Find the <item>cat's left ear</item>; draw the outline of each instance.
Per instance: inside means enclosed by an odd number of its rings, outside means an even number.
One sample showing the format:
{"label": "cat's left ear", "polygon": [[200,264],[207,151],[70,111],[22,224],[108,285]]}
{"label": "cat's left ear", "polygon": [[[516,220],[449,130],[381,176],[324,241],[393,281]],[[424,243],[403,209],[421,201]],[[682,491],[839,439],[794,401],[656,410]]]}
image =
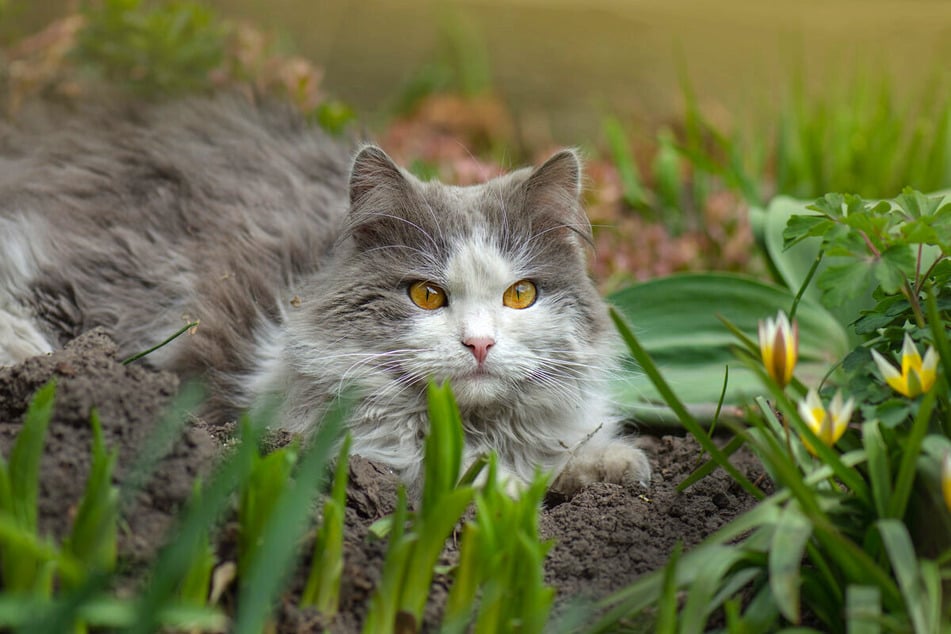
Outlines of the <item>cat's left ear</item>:
{"label": "cat's left ear", "polygon": [[580,198],[582,191],[582,166],[578,153],[570,148],[558,152],[530,174],[523,184],[526,200],[526,209],[533,217],[533,222],[543,230],[567,229],[589,243],[593,240],[589,221],[581,205]]}
{"label": "cat's left ear", "polygon": [[565,149],[558,152],[551,157],[542,165],[534,170],[526,182],[526,188],[529,193],[540,190],[558,190],[562,195],[575,199],[580,197],[582,190],[582,166],[578,153],[572,149]]}

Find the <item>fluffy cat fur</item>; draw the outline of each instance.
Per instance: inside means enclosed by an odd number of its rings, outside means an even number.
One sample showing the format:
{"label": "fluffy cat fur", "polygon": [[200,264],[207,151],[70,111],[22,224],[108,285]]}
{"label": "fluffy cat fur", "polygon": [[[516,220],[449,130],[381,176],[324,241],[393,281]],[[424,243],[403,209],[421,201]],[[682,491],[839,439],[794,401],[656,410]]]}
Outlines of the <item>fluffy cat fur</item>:
{"label": "fluffy cat fur", "polygon": [[[464,421],[466,462],[491,449],[499,453],[501,470],[515,484],[531,479],[537,467],[560,471],[555,487],[569,494],[591,480],[647,483],[650,469],[642,451],[621,437],[606,392],[619,348],[602,302],[585,271],[585,245],[591,229],[580,203],[581,169],[576,153],[562,150],[538,168],[518,170],[478,186],[460,187],[420,181],[395,165],[381,149],[333,140],[282,108],[222,99],[63,113],[37,111],[0,130],[0,365],[47,352],[92,327],[105,326],[127,355],[156,344],[189,320],[201,320],[196,332],[146,357],[149,364],[207,382],[211,396],[204,413],[212,422],[227,420],[269,395],[281,398],[280,425],[298,433],[311,429],[332,397],[348,385],[361,396],[350,423],[354,452],[392,466],[409,483],[418,488],[426,419],[426,380],[451,380]],[[447,305],[426,311],[412,302],[406,287],[422,279],[446,290]],[[504,289],[524,278],[538,286],[537,301],[523,310],[502,305]]]}

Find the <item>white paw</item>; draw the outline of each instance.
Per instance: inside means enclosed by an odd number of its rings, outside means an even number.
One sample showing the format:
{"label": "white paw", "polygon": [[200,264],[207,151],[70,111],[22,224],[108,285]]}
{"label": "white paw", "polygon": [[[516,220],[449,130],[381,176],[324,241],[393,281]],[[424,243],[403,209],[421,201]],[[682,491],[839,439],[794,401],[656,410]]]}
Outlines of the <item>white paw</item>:
{"label": "white paw", "polygon": [[609,443],[592,446],[584,445],[578,448],[556,479],[551,488],[554,492],[571,497],[586,485],[595,482],[605,482],[626,485],[638,484],[647,487],[651,478],[651,467],[644,451],[621,438]]}

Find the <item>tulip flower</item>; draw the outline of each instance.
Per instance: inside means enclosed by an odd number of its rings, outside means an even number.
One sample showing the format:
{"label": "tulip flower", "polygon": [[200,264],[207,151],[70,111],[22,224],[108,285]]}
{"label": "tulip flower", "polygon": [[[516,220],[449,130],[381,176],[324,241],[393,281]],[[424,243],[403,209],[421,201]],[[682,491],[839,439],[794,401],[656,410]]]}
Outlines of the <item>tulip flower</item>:
{"label": "tulip flower", "polygon": [[[842,437],[847,427],[855,405],[854,399],[850,398],[843,403],[841,392],[837,391],[833,398],[827,411],[815,389],[810,389],[804,401],[799,402],[799,412],[806,423],[824,444],[831,447]],[[814,448],[804,437],[802,441],[806,448],[812,455],[816,455]]]}
{"label": "tulip flower", "polygon": [[791,381],[798,354],[798,324],[794,321],[791,326],[785,312],[779,311],[775,320],[768,318],[764,321],[760,321],[758,331],[761,356],[766,370],[770,377],[781,387],[785,387]]}
{"label": "tulip flower", "polygon": [[942,461],[941,474],[941,486],[945,503],[948,510],[951,511],[951,452],[946,452]]}
{"label": "tulip flower", "polygon": [[901,394],[909,398],[913,398],[930,390],[935,383],[938,357],[933,347],[929,347],[923,359],[907,332],[904,338],[901,360],[901,372],[876,351],[872,349],[872,356],[878,368],[888,385]]}

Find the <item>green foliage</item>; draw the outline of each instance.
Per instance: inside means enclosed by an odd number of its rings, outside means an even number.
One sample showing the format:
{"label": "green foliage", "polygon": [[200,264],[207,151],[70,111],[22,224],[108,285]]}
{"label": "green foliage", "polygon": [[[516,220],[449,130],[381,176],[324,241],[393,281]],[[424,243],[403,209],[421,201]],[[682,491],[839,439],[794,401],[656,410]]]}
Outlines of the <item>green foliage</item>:
{"label": "green foliage", "polygon": [[364,632],[393,632],[398,623],[410,631],[418,631],[436,563],[446,540],[473,498],[475,490],[471,485],[458,486],[462,457],[462,426],[452,392],[448,385],[436,386],[431,384],[429,388],[430,431],[425,442],[424,479],[419,512],[415,513],[411,523],[407,526],[408,512],[406,495],[401,491],[397,509],[394,514],[382,580],[370,603],[370,609],[363,628]]}
{"label": "green foliage", "polygon": [[625,203],[633,209],[643,209],[649,205],[649,200],[638,165],[635,160],[631,146],[627,138],[627,134],[619,120],[614,117],[606,117],[602,124],[603,131],[607,140],[612,159],[618,171],[622,187],[622,196]]}
{"label": "green foliage", "polygon": [[514,499],[509,491],[516,483],[502,481],[497,475],[496,457],[490,456],[484,484],[477,490],[473,484],[483,463],[479,460],[460,478],[463,454],[462,427],[458,410],[449,385],[429,386],[430,432],[426,439],[424,485],[418,512],[410,514],[405,492],[401,489],[396,510],[390,522],[390,536],[382,578],[371,600],[363,632],[418,632],[438,557],[470,502],[475,501],[476,517],[464,526],[460,556],[444,617],[443,630],[448,633],[465,631],[484,632],[544,632],[554,595],[553,590],[543,583],[543,561],[551,544],[540,542],[537,527],[538,510],[547,487],[547,478],[541,474]]}
{"label": "green foliage", "polygon": [[210,88],[209,73],[222,62],[226,31],[211,9],[191,0],[169,0],[153,3],[142,0],[101,0],[84,2],[85,27],[79,33],[75,53],[78,59],[107,78],[138,93],[148,95],[168,95]]}
{"label": "green foliage", "polygon": [[392,110],[399,114],[409,113],[426,97],[435,93],[452,92],[471,97],[488,92],[491,86],[491,65],[485,41],[474,24],[450,5],[436,5],[440,13],[437,49],[433,61],[424,65],[411,76],[396,99]]}
{"label": "green foliage", "polygon": [[[263,542],[263,533],[273,513],[281,494],[290,483],[293,471],[298,458],[298,447],[292,444],[275,450],[265,455],[255,455],[249,476],[243,484],[238,510],[239,537],[238,542],[238,575],[244,574]],[[244,424],[251,424],[246,418]]]}
{"label": "green foliage", "polygon": [[471,631],[475,634],[514,631],[535,633],[544,632],[554,597],[554,589],[545,585],[543,575],[544,558],[553,542],[540,542],[537,526],[538,511],[547,488],[547,478],[540,475],[514,500],[499,485],[496,470],[496,461],[493,455],[489,461],[486,484],[476,495],[476,518],[464,526],[460,551],[460,558],[446,606],[443,629],[444,633]]}
{"label": "green foliage", "polygon": [[84,494],[81,500],[75,517],[71,534],[63,545],[63,550],[74,557],[86,571],[111,572],[116,566],[119,511],[119,490],[111,483],[118,456],[118,450],[106,451],[98,412],[94,410],[90,416],[93,435],[92,460]]}
{"label": "green foliage", "polygon": [[313,559],[308,579],[300,600],[301,606],[312,606],[328,617],[337,614],[341,579],[343,568],[343,546],[346,492],[348,476],[348,461],[351,438],[348,433],[339,451],[331,493],[324,502],[321,524],[315,538]]}
{"label": "green foliage", "polygon": [[[759,383],[756,375],[734,357],[734,337],[724,329],[719,317],[728,319],[749,336],[755,336],[758,318],[790,308],[794,301],[794,295],[786,289],[739,275],[719,274],[682,274],[637,284],[609,296],[608,300],[642,335],[646,349],[670,383],[677,386],[678,392],[694,416],[708,424],[713,418],[722,387],[710,376],[722,376],[725,366],[729,367],[729,380],[724,401],[730,411],[758,393]],[[800,304],[797,315],[800,321],[800,369],[801,375],[817,382],[849,348],[846,333],[841,324],[817,302],[807,299]],[[668,409],[657,406],[660,396],[641,370],[630,365],[617,381],[616,398],[630,415],[643,422],[666,425],[676,421]]]}
{"label": "green foliage", "polygon": [[795,83],[779,119],[776,153],[776,186],[779,193],[804,198],[817,197],[828,191],[852,191],[869,198],[891,196],[907,184],[924,192],[951,186],[951,94],[938,78],[919,94],[907,99],[904,106],[896,102],[894,88],[887,77],[874,82],[856,79],[831,88],[819,96],[807,96],[801,82]]}
{"label": "green foliage", "polygon": [[[0,540],[0,583],[6,592],[32,594],[45,598],[51,594],[53,576],[49,558],[36,551],[37,546],[44,550],[38,540],[37,509],[40,464],[47,428],[53,412],[53,403],[56,387],[54,382],[49,382],[36,393],[27,410],[22,429],[11,451],[8,462],[0,458],[0,516],[6,525]],[[24,541],[36,543],[27,547]]]}
{"label": "green foliage", "polygon": [[[951,574],[951,514],[941,494],[940,460],[951,450],[951,395],[946,354],[951,354],[951,275],[947,270],[950,205],[908,189],[894,203],[866,201],[856,196],[828,194],[800,214],[790,213],[783,240],[792,248],[812,240],[819,255],[803,278],[791,308],[794,312],[814,272],[824,300],[831,303],[854,296],[857,289],[868,289],[875,303],[851,323],[858,346],[851,352],[838,348],[840,373],[804,379],[813,386],[834,378],[846,395],[858,400],[863,423],[848,430],[835,447],[823,444],[799,404],[807,386],[795,379],[787,390],[773,381],[762,366],[759,345],[738,326],[724,320],[738,341],[733,353],[771,398],[756,397],[744,421],[725,420],[737,436],[721,450],[715,446],[665,380],[651,356],[617,312],[614,320],[641,369],[670,408],[710,455],[710,461],[680,485],[684,489],[719,464],[744,487],[750,486],[724,459],[745,443],[763,463],[777,491],[690,552],[603,603],[609,610],[594,631],[607,631],[658,603],[658,623],[672,631],[703,631],[712,613],[723,609],[732,631],[770,631],[801,623],[807,614],[831,632],[936,632],[951,627],[941,582]],[[894,351],[910,334],[897,375],[920,366],[922,390],[896,396],[872,361],[869,350]],[[942,358],[935,369],[911,358],[908,347],[933,347]],[[802,303],[798,308],[800,354],[805,357],[813,323],[807,324]],[[919,507],[930,509],[925,525],[910,521]],[[671,625],[670,606],[680,596],[676,627]],[[817,266],[824,255],[838,259],[824,269]],[[772,310],[752,314],[765,318]],[[693,352],[702,356],[702,343]]]}

